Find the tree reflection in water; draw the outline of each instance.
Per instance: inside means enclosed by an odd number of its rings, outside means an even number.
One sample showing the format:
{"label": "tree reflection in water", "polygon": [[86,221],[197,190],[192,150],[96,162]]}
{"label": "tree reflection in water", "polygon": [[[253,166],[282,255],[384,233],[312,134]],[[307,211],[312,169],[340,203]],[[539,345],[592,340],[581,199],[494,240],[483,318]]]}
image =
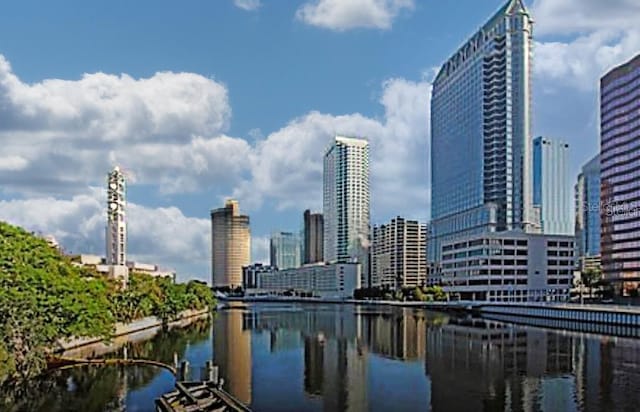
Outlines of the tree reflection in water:
{"label": "tree reflection in water", "polygon": [[[81,366],[75,368],[51,371],[43,376],[16,387],[8,385],[0,389],[0,410],[9,412],[28,411],[56,412],[77,411],[87,412],[100,411],[126,410],[126,397],[132,392],[146,388],[157,376],[167,380],[169,390],[173,385],[173,378],[168,371],[154,367],[140,366]],[[207,340],[210,336],[211,322],[209,318],[196,321],[183,329],[160,330],[154,337],[147,341],[130,343],[105,356],[111,358],[122,357],[126,346],[129,358],[157,360],[169,364],[173,362],[174,353],[183,358],[187,347]],[[153,399],[148,399],[142,410],[153,409]]]}

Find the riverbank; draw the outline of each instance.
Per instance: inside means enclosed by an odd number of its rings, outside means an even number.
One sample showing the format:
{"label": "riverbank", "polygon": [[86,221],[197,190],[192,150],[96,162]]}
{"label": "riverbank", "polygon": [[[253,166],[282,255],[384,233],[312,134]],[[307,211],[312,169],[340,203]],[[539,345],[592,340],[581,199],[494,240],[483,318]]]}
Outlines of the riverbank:
{"label": "riverbank", "polygon": [[[162,328],[163,324],[162,319],[155,317],[147,317],[128,323],[117,323],[111,339],[107,340],[99,337],[85,338],[59,339],[56,344],[53,350],[55,354],[61,354],[68,357],[93,357],[112,352],[127,343],[147,340],[153,337]],[[167,328],[181,328],[187,326],[196,321],[209,315],[210,310],[206,308],[201,310],[187,310],[180,313],[177,319],[167,323]]]}

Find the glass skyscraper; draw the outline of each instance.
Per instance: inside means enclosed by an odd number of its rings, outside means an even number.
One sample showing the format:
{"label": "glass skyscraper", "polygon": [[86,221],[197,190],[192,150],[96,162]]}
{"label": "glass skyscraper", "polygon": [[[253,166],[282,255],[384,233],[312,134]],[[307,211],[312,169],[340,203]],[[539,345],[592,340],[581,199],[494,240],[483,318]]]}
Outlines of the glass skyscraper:
{"label": "glass skyscraper", "polygon": [[532,216],[531,138],[531,83],[530,70],[532,54],[532,19],[521,0],[510,0],[443,65],[434,82],[431,103],[431,220],[429,247],[429,259],[439,262],[442,242],[461,236],[485,232],[521,229],[527,230],[536,223]]}
{"label": "glass skyscraper", "polygon": [[604,279],[614,283],[619,292],[628,293],[637,288],[640,280],[640,54],[628,62],[612,69],[602,77],[600,86],[601,140],[600,152],[602,209],[601,214],[601,254]]}
{"label": "glass skyscraper", "polygon": [[574,235],[574,229],[571,219],[571,193],[569,177],[569,169],[568,156],[569,146],[565,141],[540,136],[533,140],[533,203],[539,209],[541,226],[543,234],[551,234]]}
{"label": "glass skyscraper", "polygon": [[271,235],[270,244],[270,265],[281,270],[295,268],[301,267],[301,253],[300,240],[297,234],[289,232],[276,232]]}
{"label": "glass skyscraper", "polygon": [[600,241],[601,225],[600,212],[601,208],[600,197],[600,156],[598,154],[583,166],[577,182],[576,189],[577,196],[576,203],[576,235],[579,245],[579,251],[581,256],[587,256],[591,257],[600,255]]}
{"label": "glass skyscraper", "polygon": [[324,261],[329,262],[358,262],[362,264],[362,276],[361,283],[364,287],[369,285],[368,255],[370,240],[370,214],[369,167],[369,143],[363,139],[340,136],[336,136],[334,142],[327,150],[324,157],[323,182],[324,247]]}

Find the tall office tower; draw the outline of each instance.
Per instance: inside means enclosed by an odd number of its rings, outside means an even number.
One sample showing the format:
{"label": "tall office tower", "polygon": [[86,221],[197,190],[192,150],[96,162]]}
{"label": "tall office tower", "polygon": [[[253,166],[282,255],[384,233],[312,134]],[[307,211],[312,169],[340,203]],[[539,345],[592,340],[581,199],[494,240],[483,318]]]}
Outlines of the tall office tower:
{"label": "tall office tower", "polygon": [[281,270],[300,267],[300,241],[298,235],[290,232],[276,232],[271,235],[270,244],[270,265]]}
{"label": "tall office tower", "polygon": [[106,239],[106,262],[110,265],[122,266],[126,265],[127,232],[126,215],[126,184],[124,175],[117,166],[108,174],[107,181],[107,216]]}
{"label": "tall office tower", "polygon": [[320,213],[311,213],[311,211],[307,209],[304,213],[304,223],[302,245],[302,263],[305,264],[320,262],[324,260],[323,246],[324,244],[324,224],[323,215]]}
{"label": "tall office tower", "polygon": [[601,209],[600,194],[600,156],[596,155],[582,167],[576,187],[576,203],[580,202],[576,209],[576,227],[577,229],[576,234],[579,245],[579,256],[595,257],[600,255],[600,242],[601,224],[600,213]]}
{"label": "tall office tower", "polygon": [[371,254],[372,280],[372,286],[387,287],[393,289],[407,287],[424,286],[426,282],[427,267],[426,262],[426,225],[412,220],[396,217],[389,223],[373,227],[373,237]]}
{"label": "tall office tower", "polygon": [[601,78],[600,90],[601,136],[600,156],[601,174],[601,195],[604,210],[601,211],[601,254],[603,274],[605,279],[613,283],[617,292],[625,294],[637,288],[640,275],[640,216],[638,209],[640,202],[640,182],[638,171],[640,167],[640,130],[637,126],[640,121],[640,54],[635,58],[611,70]]}
{"label": "tall office tower", "polygon": [[574,208],[575,212],[574,231],[576,242],[576,251],[575,255],[579,257],[583,255],[585,250],[585,245],[583,240],[585,224],[584,225],[585,201],[585,179],[583,173],[580,173],[577,178],[576,184],[574,186]]}
{"label": "tall office tower", "polygon": [[461,236],[496,231],[522,229],[529,231],[536,225],[532,210],[531,141],[531,98],[532,20],[522,0],[510,0],[443,65],[434,82],[431,100],[431,217],[429,248],[429,261],[440,262],[442,242]]}
{"label": "tall office tower", "polygon": [[364,139],[336,136],[334,142],[327,150],[324,157],[323,186],[324,244],[324,260],[328,262],[358,262],[362,264],[362,275],[361,284],[364,288],[369,285],[368,254],[370,239],[370,214],[369,205],[370,201],[369,182],[369,143]]}
{"label": "tall office tower", "polygon": [[248,216],[240,215],[238,202],[234,200],[228,200],[223,208],[216,209],[211,211],[212,244],[212,285],[216,287],[234,287],[242,286],[242,267],[250,264],[250,220]]}
{"label": "tall office tower", "polygon": [[574,229],[571,219],[571,193],[569,177],[569,161],[568,157],[569,145],[564,141],[541,136],[534,139],[533,144],[533,204],[540,209],[540,219],[542,232],[546,234],[574,235]]}

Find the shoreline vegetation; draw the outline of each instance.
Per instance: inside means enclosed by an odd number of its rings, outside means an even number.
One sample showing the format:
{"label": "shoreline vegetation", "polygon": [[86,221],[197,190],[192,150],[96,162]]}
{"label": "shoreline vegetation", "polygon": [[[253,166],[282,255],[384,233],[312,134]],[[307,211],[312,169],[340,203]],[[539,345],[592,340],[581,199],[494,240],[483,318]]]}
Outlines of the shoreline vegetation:
{"label": "shoreline vegetation", "polygon": [[156,317],[165,324],[179,318],[179,314],[188,310],[201,311],[207,308],[215,309],[215,300],[210,288],[203,282],[174,283],[168,278],[155,278],[148,275],[134,272],[130,274],[128,287],[124,290],[119,281],[109,279],[87,267],[75,267],[69,258],[43,240],[20,228],[0,221],[0,336],[0,386],[22,382],[39,375],[45,370],[47,356],[56,348],[58,341],[73,338],[90,338],[111,339],[116,331],[116,323],[125,324],[148,317]]}

